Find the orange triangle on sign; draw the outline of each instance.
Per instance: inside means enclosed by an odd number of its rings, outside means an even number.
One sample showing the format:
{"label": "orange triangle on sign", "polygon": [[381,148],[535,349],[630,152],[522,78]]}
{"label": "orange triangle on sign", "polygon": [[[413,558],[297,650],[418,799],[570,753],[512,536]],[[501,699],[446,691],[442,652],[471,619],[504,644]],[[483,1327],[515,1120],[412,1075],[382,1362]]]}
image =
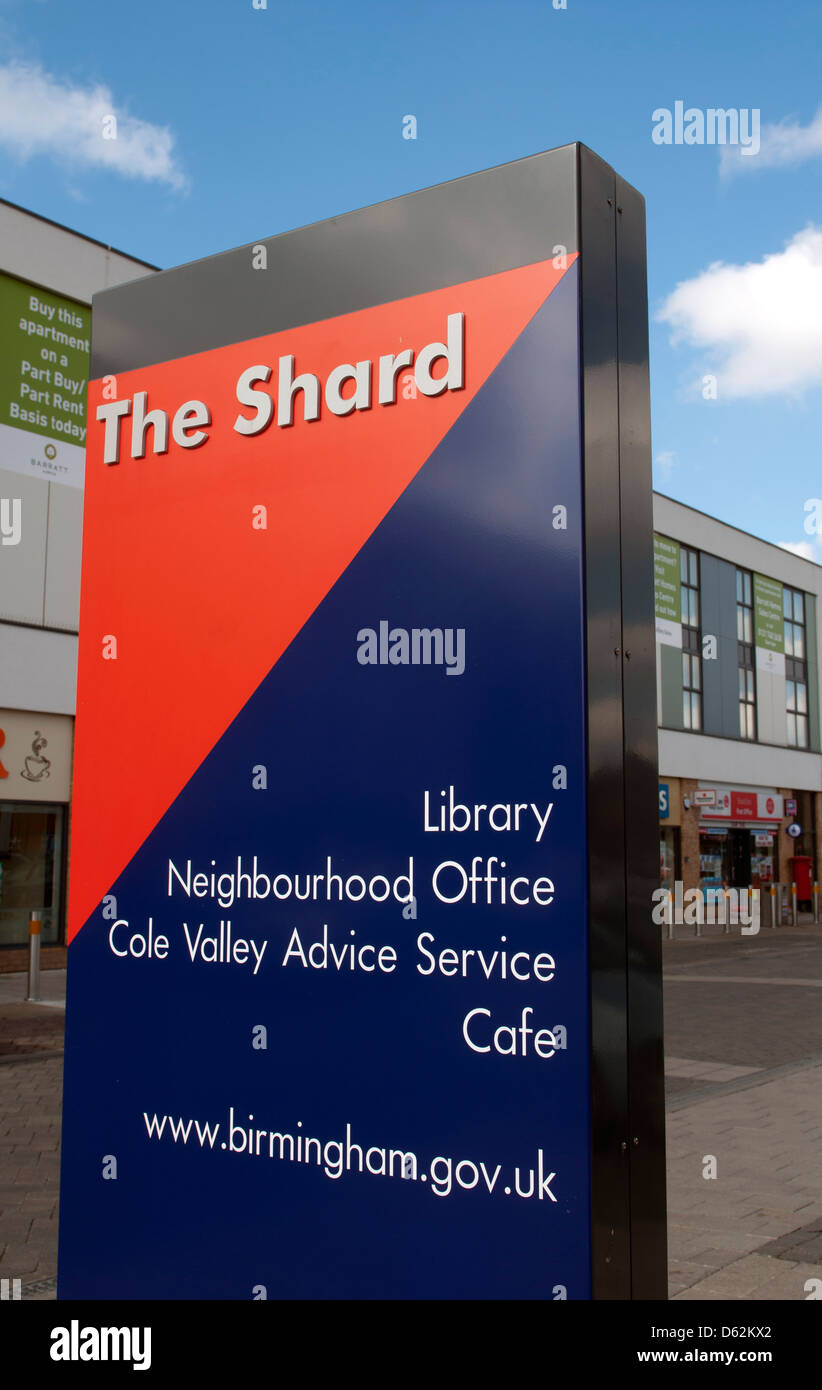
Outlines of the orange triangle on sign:
{"label": "orange triangle on sign", "polygon": [[[147,391],[147,408],[173,414],[185,401],[205,401],[210,413],[207,442],[189,450],[171,442],[168,453],[154,456],[149,428],[145,459],[130,458],[131,420],[124,418],[119,464],[103,464],[103,425],[95,419],[104,383],[90,382],[73,809],[69,941],[75,936],[230,724],[469,403],[565,273],[548,261],[120,375],[116,380],[119,400]],[[276,392],[278,357],[293,353],[295,375],[311,372],[324,382],[332,368],[445,341],[447,316],[465,314],[465,387],[432,397],[410,391],[401,375],[396,403],[336,416],[323,407],[318,421],[304,421],[302,395],[296,396],[295,425],[244,437],[232,428],[240,410],[235,393],[238,376],[255,363],[272,366],[271,389]]]}

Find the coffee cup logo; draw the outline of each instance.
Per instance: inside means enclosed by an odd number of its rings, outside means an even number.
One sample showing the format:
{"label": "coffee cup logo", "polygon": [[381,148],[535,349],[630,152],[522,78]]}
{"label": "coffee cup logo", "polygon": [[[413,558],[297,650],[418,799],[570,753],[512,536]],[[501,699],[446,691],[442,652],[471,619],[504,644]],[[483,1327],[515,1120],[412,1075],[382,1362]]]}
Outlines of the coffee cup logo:
{"label": "coffee cup logo", "polygon": [[35,736],[32,742],[32,753],[25,758],[25,766],[20,775],[32,782],[38,782],[50,776],[51,761],[42,756],[42,751],[47,745],[47,740],[41,735],[40,731],[35,731]]}

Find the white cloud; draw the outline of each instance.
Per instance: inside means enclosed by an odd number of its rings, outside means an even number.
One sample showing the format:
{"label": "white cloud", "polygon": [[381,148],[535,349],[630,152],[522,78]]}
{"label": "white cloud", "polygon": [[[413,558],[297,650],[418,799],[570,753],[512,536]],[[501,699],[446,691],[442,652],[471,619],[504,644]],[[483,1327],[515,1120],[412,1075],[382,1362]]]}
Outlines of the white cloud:
{"label": "white cloud", "polygon": [[743,158],[741,146],[726,145],[721,147],[720,172],[724,174],[749,171],[769,167],[792,167],[814,158],[822,156],[822,106],[808,125],[803,127],[796,120],[785,118],[779,122],[762,126],[760,134],[760,147],[756,156],[748,152]]}
{"label": "white cloud", "polygon": [[664,481],[669,481],[673,469],[677,461],[677,455],[675,451],[659,451],[654,458],[654,465],[661,474]]}
{"label": "white cloud", "polygon": [[655,317],[672,328],[672,343],[684,342],[703,353],[694,386],[696,390],[705,370],[718,376],[718,400],[774,395],[797,396],[804,390],[822,383],[822,231],[812,226],[796,234],[783,251],[765,256],[762,261],[738,265],[716,262],[695,277],[678,285],[665,301]]}
{"label": "white cloud", "polygon": [[[123,176],[165,183],[175,188],[183,188],[186,182],[173,155],[174,138],[168,129],[137,119],[118,109],[110,88],[102,84],[85,87],[55,78],[36,64],[14,61],[0,66],[0,144],[23,161],[37,155],[48,155],[75,169],[79,166],[108,168]],[[111,128],[110,117],[116,117],[116,138],[104,138],[104,131]]]}
{"label": "white cloud", "polygon": [[808,541],[790,542],[782,541],[777,543],[782,548],[796,555],[814,562],[822,565],[822,546],[818,543]]}

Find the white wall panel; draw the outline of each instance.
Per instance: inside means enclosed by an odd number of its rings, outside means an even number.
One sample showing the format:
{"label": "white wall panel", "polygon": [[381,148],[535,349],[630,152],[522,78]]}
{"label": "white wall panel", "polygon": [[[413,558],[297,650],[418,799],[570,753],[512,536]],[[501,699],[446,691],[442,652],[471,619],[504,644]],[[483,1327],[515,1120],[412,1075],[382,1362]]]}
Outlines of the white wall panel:
{"label": "white wall panel", "polygon": [[45,626],[78,631],[79,617],[83,502],[83,493],[79,490],[55,483],[50,483],[48,542],[45,590]]}
{"label": "white wall panel", "polygon": [[87,304],[97,291],[153,273],[152,268],[86,237],[0,200],[0,269],[6,272]]}
{"label": "white wall panel", "polygon": [[76,702],[77,640],[75,635],[0,623],[0,707],[74,715]]}
{"label": "white wall panel", "polygon": [[718,783],[736,784],[741,788],[754,786],[771,787],[787,787],[799,790],[819,790],[822,785],[822,755],[683,732],[659,730],[659,777],[677,776],[707,781],[711,785]]}
{"label": "white wall panel", "polygon": [[42,624],[45,580],[48,497],[49,484],[38,478],[28,478],[0,467],[0,499],[20,500],[20,539],[17,545],[6,544],[0,535],[0,620]]}

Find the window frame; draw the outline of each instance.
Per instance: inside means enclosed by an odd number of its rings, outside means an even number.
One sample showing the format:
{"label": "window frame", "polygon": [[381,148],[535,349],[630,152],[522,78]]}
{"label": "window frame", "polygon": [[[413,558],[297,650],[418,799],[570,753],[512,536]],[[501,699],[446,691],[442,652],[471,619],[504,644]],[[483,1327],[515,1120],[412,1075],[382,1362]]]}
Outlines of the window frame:
{"label": "window frame", "polygon": [[[804,591],[783,584],[783,625],[785,641],[786,729],[786,745],[803,751],[810,749],[809,696],[807,649],[807,610]],[[801,649],[801,655],[796,655],[797,635]]]}
{"label": "window frame", "polygon": [[[680,609],[682,637],[682,707],[683,727],[690,732],[703,732],[701,612],[701,574],[700,551],[680,543]],[[692,623],[689,618],[695,613],[696,623]],[[686,612],[689,621],[685,621]]]}
{"label": "window frame", "polygon": [[[744,695],[739,689],[738,706],[739,738],[747,742],[756,741],[758,729],[757,714],[757,688],[755,662],[755,623],[753,593],[753,574],[749,571],[737,566],[736,571],[738,683],[740,687],[744,684]],[[750,634],[750,639],[745,636],[746,627]]]}

